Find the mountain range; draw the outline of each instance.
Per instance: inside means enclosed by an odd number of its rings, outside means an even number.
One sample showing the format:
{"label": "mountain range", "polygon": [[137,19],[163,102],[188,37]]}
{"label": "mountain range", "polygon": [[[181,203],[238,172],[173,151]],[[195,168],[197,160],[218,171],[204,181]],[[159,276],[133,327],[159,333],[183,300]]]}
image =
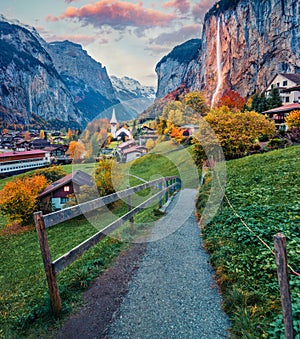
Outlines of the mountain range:
{"label": "mountain range", "polygon": [[122,121],[134,118],[154,101],[156,91],[151,87],[144,87],[137,81],[127,77],[120,79],[114,76],[110,78],[105,67],[94,59],[78,44],[68,41],[60,41],[47,43],[38,33],[35,28],[23,24],[16,20],[7,20],[4,16],[0,16],[0,45],[1,49],[0,60],[0,126],[9,126],[15,124],[34,126],[38,121],[39,125],[62,127],[67,122],[69,127],[82,128],[90,121],[96,118],[111,117],[113,107],[115,107],[118,120]]}

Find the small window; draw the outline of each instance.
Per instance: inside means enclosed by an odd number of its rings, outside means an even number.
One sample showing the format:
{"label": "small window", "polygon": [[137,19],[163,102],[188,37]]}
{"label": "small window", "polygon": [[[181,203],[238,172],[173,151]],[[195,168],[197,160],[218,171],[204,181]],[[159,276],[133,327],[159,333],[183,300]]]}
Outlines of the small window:
{"label": "small window", "polygon": [[60,198],[60,203],[63,204],[68,202],[69,200],[69,198]]}
{"label": "small window", "polygon": [[290,102],[290,98],[288,97],[286,97],[285,100],[286,103],[289,103]]}
{"label": "small window", "polygon": [[280,87],[280,83],[278,81],[277,86],[278,87]]}
{"label": "small window", "polygon": [[287,86],[288,84],[287,80],[283,81],[283,86]]}
{"label": "small window", "polygon": [[272,84],[271,87],[272,90],[274,88],[274,84]]}
{"label": "small window", "polygon": [[70,190],[70,186],[64,186],[64,192],[69,192]]}

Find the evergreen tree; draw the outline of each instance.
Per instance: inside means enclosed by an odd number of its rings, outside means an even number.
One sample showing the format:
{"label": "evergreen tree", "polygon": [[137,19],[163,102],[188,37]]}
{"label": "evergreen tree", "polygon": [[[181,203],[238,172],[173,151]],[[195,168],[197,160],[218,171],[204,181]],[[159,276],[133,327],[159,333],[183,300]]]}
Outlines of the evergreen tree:
{"label": "evergreen tree", "polygon": [[268,100],[266,98],[265,93],[262,93],[260,96],[258,106],[258,110],[256,111],[260,113],[266,111],[269,109]]}
{"label": "evergreen tree", "polygon": [[281,100],[279,89],[277,87],[273,87],[275,88],[272,88],[269,96],[267,102],[268,100],[268,108],[270,109],[282,106],[282,98]]}

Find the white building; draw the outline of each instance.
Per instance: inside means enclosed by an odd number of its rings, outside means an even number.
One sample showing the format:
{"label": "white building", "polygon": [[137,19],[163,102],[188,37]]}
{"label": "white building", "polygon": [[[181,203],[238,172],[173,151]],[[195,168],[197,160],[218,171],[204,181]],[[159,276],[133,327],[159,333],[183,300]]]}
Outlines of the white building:
{"label": "white building", "polygon": [[298,102],[300,102],[300,74],[299,74],[280,73],[282,74],[279,74],[275,75],[268,85],[268,86],[265,92],[266,92],[266,96],[268,97],[270,93],[273,88],[278,88],[280,92],[280,97],[281,95],[283,105],[286,105]]}
{"label": "white building", "polygon": [[111,133],[113,136],[113,138],[116,138],[116,135],[118,122],[116,118],[116,115],[115,110],[113,107],[112,116],[112,117],[110,121],[111,129]]}

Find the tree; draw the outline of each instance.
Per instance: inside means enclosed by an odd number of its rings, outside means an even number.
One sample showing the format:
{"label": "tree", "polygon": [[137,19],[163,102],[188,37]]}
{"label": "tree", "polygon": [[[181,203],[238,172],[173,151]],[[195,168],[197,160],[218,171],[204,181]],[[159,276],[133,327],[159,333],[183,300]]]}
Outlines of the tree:
{"label": "tree", "polygon": [[196,91],[192,92],[191,92],[185,95],[183,101],[182,101],[184,105],[186,105],[192,108],[195,113],[199,115],[204,116],[208,113],[209,109],[204,96],[203,93]]}
{"label": "tree", "polygon": [[40,130],[40,134],[39,134],[41,139],[45,139],[45,134],[44,130]]}
{"label": "tree", "polygon": [[[274,122],[269,121],[266,117],[258,113],[252,111],[250,112],[230,111],[226,106],[212,110],[205,118],[206,122],[208,122],[211,128],[218,138],[226,158],[229,159],[239,158],[248,154],[258,137],[264,135],[272,135],[275,130],[275,126]],[[201,140],[206,140],[208,145],[210,135],[208,132],[207,135],[201,135]],[[201,152],[201,147],[197,147],[195,152]]]}
{"label": "tree", "polygon": [[154,140],[150,138],[150,139],[147,140],[146,145],[145,145],[148,150],[152,150],[150,149],[154,148],[155,144]]}
{"label": "tree", "polygon": [[285,121],[287,125],[289,128],[296,127],[300,127],[300,110],[295,110],[291,112],[290,113],[286,118]]}
{"label": "tree", "polygon": [[115,192],[116,191],[115,187],[119,187],[120,183],[121,183],[122,179],[119,172],[117,171],[113,171],[113,167],[116,163],[114,159],[103,159],[98,162],[98,166],[95,170],[95,180],[98,191],[100,196],[104,196]]}
{"label": "tree", "polygon": [[237,110],[241,110],[244,108],[245,104],[245,99],[238,93],[232,90],[228,90],[220,99],[218,105],[219,107],[224,106],[226,106],[232,110],[237,109]]}
{"label": "tree", "polygon": [[270,94],[267,100],[268,104],[268,108],[271,109],[276,108],[282,106],[282,101],[279,90],[277,87],[275,87],[271,89]]}
{"label": "tree", "polygon": [[68,152],[73,160],[73,162],[77,162],[81,160],[82,160],[83,156],[86,151],[84,144],[80,141],[71,141],[69,145]]}
{"label": "tree", "polygon": [[37,210],[38,206],[38,194],[48,185],[47,181],[45,177],[41,175],[31,177],[27,177],[20,179],[16,179],[9,182],[5,184],[4,188],[0,192],[0,201],[1,213],[9,217],[8,218],[9,222],[17,221],[22,225],[27,225],[33,222],[33,213]]}

